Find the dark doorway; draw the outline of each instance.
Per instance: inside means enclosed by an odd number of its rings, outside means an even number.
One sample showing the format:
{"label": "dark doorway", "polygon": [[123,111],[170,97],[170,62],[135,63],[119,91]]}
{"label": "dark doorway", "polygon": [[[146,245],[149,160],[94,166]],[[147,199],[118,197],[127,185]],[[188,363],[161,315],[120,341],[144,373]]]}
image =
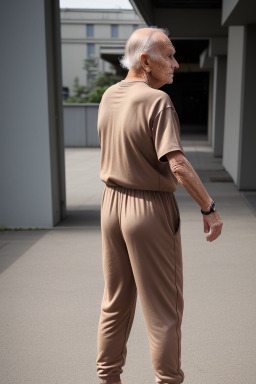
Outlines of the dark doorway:
{"label": "dark doorway", "polygon": [[176,72],[174,79],[174,83],[170,85],[168,84],[164,85],[161,89],[167,93],[171,98],[180,120],[181,128],[181,133],[195,133],[207,134],[208,112],[208,103],[209,81],[209,72],[182,72],[180,73]]}

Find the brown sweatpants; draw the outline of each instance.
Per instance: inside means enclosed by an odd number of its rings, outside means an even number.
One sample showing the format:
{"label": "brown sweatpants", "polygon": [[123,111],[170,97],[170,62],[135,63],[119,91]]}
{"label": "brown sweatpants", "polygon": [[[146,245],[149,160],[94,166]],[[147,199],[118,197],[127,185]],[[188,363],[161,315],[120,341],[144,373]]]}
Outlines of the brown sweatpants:
{"label": "brown sweatpants", "polygon": [[136,190],[128,189],[121,187],[110,187],[106,186],[103,193],[101,219],[102,232],[103,268],[105,284],[98,330],[98,342],[97,373],[101,384],[112,384],[120,381],[120,374],[125,363],[127,351],[126,345],[133,322],[136,304],[137,292],[140,298],[149,339],[152,364],[155,374],[157,383],[165,384],[169,383],[176,384],[182,383],[184,379],[184,374],[180,367],[181,341],[181,325],[183,309],[183,281],[179,210],[173,193]]}

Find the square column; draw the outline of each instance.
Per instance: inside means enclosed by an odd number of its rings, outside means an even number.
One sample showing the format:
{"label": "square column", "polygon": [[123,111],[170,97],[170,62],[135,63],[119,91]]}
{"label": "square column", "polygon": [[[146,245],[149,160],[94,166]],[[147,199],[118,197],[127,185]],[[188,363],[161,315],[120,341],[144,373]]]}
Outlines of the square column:
{"label": "square column", "polygon": [[256,53],[255,49],[256,35],[256,24],[246,26],[245,35],[245,41],[243,73],[242,103],[241,116],[240,147],[240,151],[238,175],[238,185],[239,189],[248,190],[256,190],[256,173],[255,169],[256,159],[256,152],[255,148],[256,142],[256,73]]}
{"label": "square column", "polygon": [[1,6],[1,18],[0,27],[4,42],[1,47],[1,112],[0,169],[1,191],[0,206],[0,227],[52,227],[62,218],[65,212],[65,187],[64,152],[62,118],[61,74],[60,51],[59,20],[59,7],[58,0],[13,0],[3,2]]}
{"label": "square column", "polygon": [[238,173],[239,168],[240,146],[241,121],[242,107],[242,96],[243,74],[244,41],[245,37],[245,26],[229,27],[228,46],[227,71],[226,92],[225,115],[224,143],[223,154],[223,165],[232,177],[236,185],[238,184]]}
{"label": "square column", "polygon": [[235,183],[240,190],[256,190],[256,174],[255,169],[256,157],[255,144],[256,140],[255,115],[256,63],[255,40],[256,42],[256,24],[244,26],[233,26],[229,27],[227,74],[226,102],[225,119],[223,164],[232,177]]}
{"label": "square column", "polygon": [[214,69],[213,92],[213,109],[212,132],[212,141],[214,156],[219,157],[223,156],[223,147],[224,129],[225,107],[226,80],[226,66],[227,60],[226,56],[215,56],[214,61]]}

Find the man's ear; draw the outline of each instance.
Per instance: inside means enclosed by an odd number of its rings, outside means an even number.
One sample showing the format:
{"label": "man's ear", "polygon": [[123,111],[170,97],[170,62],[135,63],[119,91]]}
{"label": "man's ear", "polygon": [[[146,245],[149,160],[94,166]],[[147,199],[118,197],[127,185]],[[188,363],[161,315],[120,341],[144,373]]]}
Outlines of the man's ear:
{"label": "man's ear", "polygon": [[149,73],[150,71],[151,73],[151,68],[149,62],[149,57],[147,53],[145,52],[144,52],[140,54],[140,59],[141,65],[145,71]]}

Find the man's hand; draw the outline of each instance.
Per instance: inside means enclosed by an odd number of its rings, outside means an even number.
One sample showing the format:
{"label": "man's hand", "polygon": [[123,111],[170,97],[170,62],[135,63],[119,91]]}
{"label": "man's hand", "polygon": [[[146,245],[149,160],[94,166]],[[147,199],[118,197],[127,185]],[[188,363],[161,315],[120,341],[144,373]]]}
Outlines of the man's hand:
{"label": "man's hand", "polygon": [[217,239],[221,233],[223,224],[222,220],[217,211],[215,212],[213,212],[208,215],[203,215],[204,231],[205,233],[209,233],[211,230],[211,232],[206,238],[207,241],[211,242]]}

